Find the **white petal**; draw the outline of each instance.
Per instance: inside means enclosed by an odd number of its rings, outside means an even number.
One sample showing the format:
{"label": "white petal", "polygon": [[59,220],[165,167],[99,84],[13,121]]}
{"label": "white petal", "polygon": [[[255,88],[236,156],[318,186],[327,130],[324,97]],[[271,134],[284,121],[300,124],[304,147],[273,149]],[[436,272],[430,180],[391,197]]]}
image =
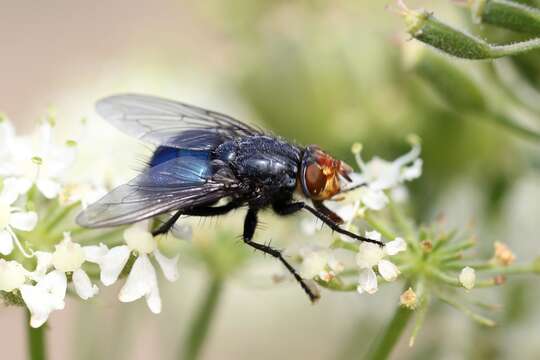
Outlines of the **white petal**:
{"label": "white petal", "polygon": [[111,249],[108,252],[102,259],[99,264],[101,271],[100,277],[102,282],[105,286],[109,286],[115,282],[129,259],[130,251],[128,247],[124,245],[125,246],[118,246]]}
{"label": "white petal", "polygon": [[407,247],[406,243],[403,238],[399,237],[396,238],[396,239],[385,244],[384,249],[386,253],[387,254],[391,256],[395,255],[400,252],[405,251]]}
{"label": "white petal", "polygon": [[72,279],[77,293],[84,301],[96,295],[99,291],[98,287],[92,284],[87,274],[81,269],[76,269],[73,273]]}
{"label": "white petal", "polygon": [[60,271],[56,270],[49,273],[41,280],[40,280],[36,286],[48,291],[54,297],[58,304],[62,303],[61,308],[63,308],[63,300],[64,300],[67,288],[67,280],[65,275],[66,274]]}
{"label": "white petal", "polygon": [[33,280],[38,281],[42,279],[45,275],[49,268],[52,264],[52,260],[53,254],[48,252],[38,251],[33,253],[37,260],[37,264],[35,269],[30,275]]}
{"label": "white petal", "polygon": [[373,294],[378,290],[377,278],[375,273],[370,267],[369,269],[365,269],[360,273],[359,277],[359,281],[357,289],[359,293],[367,292],[369,294]]}
{"label": "white petal", "polygon": [[125,284],[121,290],[118,297],[121,302],[129,302],[134,301],[142,297],[146,297],[148,306],[152,312],[157,313],[161,311],[161,301],[159,295],[159,291],[157,287],[157,278],[155,270],[146,254],[141,254],[136,260]]}
{"label": "white petal", "polygon": [[19,195],[19,190],[17,186],[17,180],[14,178],[10,178],[3,180],[2,189],[2,190],[0,194],[0,202],[1,202],[8,205],[12,205],[17,199]]}
{"label": "white petal", "polygon": [[56,197],[59,193],[60,191],[60,185],[58,182],[48,179],[39,179],[36,181],[36,185],[40,192],[48,199],[52,199]]}
{"label": "white petal", "polygon": [[420,177],[422,173],[422,167],[423,163],[422,159],[416,159],[412,165],[404,168],[401,176],[403,181],[404,180],[409,181]]}
{"label": "white petal", "polygon": [[387,281],[393,281],[397,278],[400,273],[398,268],[391,262],[387,260],[381,260],[378,264],[378,271],[383,278]]}
{"label": "white petal", "polygon": [[384,254],[383,250],[376,244],[364,242],[359,245],[359,250],[356,256],[356,262],[360,268],[371,268],[377,264],[383,258]]}
{"label": "white petal", "polygon": [[0,254],[4,255],[8,255],[12,252],[13,248],[13,239],[9,231],[5,230],[0,230]]}
{"label": "white petal", "polygon": [[30,231],[34,229],[36,225],[38,220],[38,216],[36,212],[16,212],[11,214],[10,221],[10,225],[14,228],[23,231]]}
{"label": "white petal", "polygon": [[23,285],[26,280],[27,271],[23,267],[20,263],[12,260],[11,261],[7,261],[3,259],[0,259],[0,291],[4,291],[9,292],[19,288]]}
{"label": "white petal", "polygon": [[367,208],[378,211],[386,207],[389,201],[389,200],[385,193],[381,190],[373,189],[370,186],[365,188],[361,188],[365,190],[363,190],[361,198],[363,203]]}
{"label": "white petal", "polygon": [[83,249],[85,260],[91,262],[96,263],[100,263],[105,256],[108,252],[109,250],[106,245],[102,243],[98,245],[86,246],[84,246]]}
{"label": "white petal", "polygon": [[47,294],[38,288],[34,286],[28,285],[23,285],[20,289],[22,297],[27,307],[31,314],[31,321],[30,323],[33,328],[39,327],[47,321],[49,315],[53,310],[49,303],[47,298]]}
{"label": "white petal", "polygon": [[31,326],[35,328],[40,326],[47,320],[50,313],[55,310],[63,309],[65,305],[64,301],[67,284],[67,280],[65,274],[59,271],[53,271],[47,275],[35,285],[23,285],[21,288],[21,295],[31,314]]}
{"label": "white petal", "polygon": [[18,178],[16,184],[19,194],[24,194],[28,192],[32,186],[33,184],[32,180],[25,178]]}
{"label": "white petal", "polygon": [[166,279],[171,282],[176,281],[179,277],[178,263],[179,259],[179,254],[172,258],[165,257],[157,248],[154,252],[154,255],[158,263],[161,268]]}
{"label": "white petal", "polygon": [[161,313],[162,304],[159,292],[159,289],[156,282],[156,284],[150,289],[150,292],[146,295],[146,299],[147,305],[152,313],[157,314]]}
{"label": "white petal", "polygon": [[320,274],[325,268],[327,264],[327,256],[326,252],[322,251],[311,251],[303,257],[303,259],[300,270],[300,274],[303,278],[307,279],[311,279]]}
{"label": "white petal", "polygon": [[365,234],[366,237],[373,240],[380,241],[382,240],[382,236],[378,231],[372,230],[374,231],[366,231]]}

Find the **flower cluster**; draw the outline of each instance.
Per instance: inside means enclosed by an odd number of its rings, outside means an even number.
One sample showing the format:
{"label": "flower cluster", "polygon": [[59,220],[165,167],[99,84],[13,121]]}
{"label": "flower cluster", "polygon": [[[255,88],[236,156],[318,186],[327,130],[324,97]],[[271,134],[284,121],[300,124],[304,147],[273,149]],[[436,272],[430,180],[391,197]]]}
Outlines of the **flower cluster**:
{"label": "flower cluster", "polygon": [[[382,211],[389,205],[390,201],[404,201],[408,196],[404,183],[418,178],[422,171],[421,147],[419,139],[415,136],[411,136],[409,141],[412,147],[410,151],[393,161],[389,161],[376,157],[367,162],[362,159],[361,154],[362,146],[358,144],[353,145],[352,151],[355,156],[360,172],[351,174],[352,181],[344,190],[345,198],[338,203],[333,208],[345,222],[345,226],[351,230],[357,230],[356,221],[365,216],[366,213]],[[407,245],[402,237],[394,237],[382,248],[374,244],[365,242],[358,245],[346,236],[342,236],[330,246],[334,248],[342,248],[353,251],[356,255],[356,267],[359,275],[356,290],[360,293],[374,294],[378,288],[378,275],[386,281],[394,281],[400,273],[399,269],[388,259],[406,250]],[[335,250],[320,248],[305,248],[300,250],[299,254],[302,261],[302,269],[301,273],[304,278],[313,279],[327,284],[333,281],[337,281],[336,276],[345,269],[345,265],[336,258]],[[378,241],[382,241],[382,234],[377,231],[366,231],[365,236]],[[307,233],[314,233],[314,226],[308,226],[304,223],[303,231]]]}
{"label": "flower cluster", "polygon": [[52,311],[64,309],[68,286],[72,286],[74,292],[80,299],[87,300],[99,294],[98,281],[107,287],[126,274],[127,279],[120,291],[118,298],[123,302],[131,302],[144,296],[151,311],[158,314],[161,310],[161,303],[156,272],[151,259],[158,263],[167,281],[175,281],[178,277],[178,254],[167,257],[158,248],[158,242],[148,230],[151,224],[138,224],[131,227],[91,236],[92,232],[74,226],[73,217],[76,212],[106,192],[109,181],[100,174],[94,173],[87,179],[72,175],[71,169],[75,166],[80,143],[85,143],[86,139],[68,139],[63,142],[57,142],[54,137],[55,119],[52,115],[40,123],[35,133],[29,136],[17,136],[12,125],[3,115],[0,119],[0,297],[5,303],[25,305],[31,314],[31,327],[44,325]]}
{"label": "flower cluster", "polygon": [[[365,237],[380,241],[383,237],[387,240],[383,247],[367,242],[358,243],[342,236],[335,236],[329,247],[302,247],[298,253],[301,263],[301,274],[304,278],[313,280],[320,286],[330,290],[356,292],[362,294],[376,294],[381,281],[390,282],[401,279],[405,288],[398,301],[404,311],[414,311],[416,320],[410,342],[411,347],[422,325],[428,305],[436,299],[452,306],[483,325],[492,326],[494,321],[478,313],[470,307],[493,308],[486,304],[481,304],[477,301],[466,305],[467,299],[460,299],[473,289],[502,285],[508,275],[540,272],[540,260],[527,264],[514,265],[516,257],[505,243],[494,242],[493,257],[487,260],[468,255],[467,251],[476,245],[476,238],[471,235],[443,229],[443,224],[439,222],[426,226],[416,226],[403,209],[408,196],[404,183],[420,176],[422,171],[422,161],[419,157],[420,145],[419,140],[412,136],[411,140],[412,150],[392,162],[375,158],[366,163],[361,159],[361,145],[352,146],[361,172],[356,174],[350,191],[345,190],[345,198],[341,197],[332,208],[345,220],[344,226],[357,233],[364,228]],[[316,232],[315,228],[303,222],[302,229],[312,237]]]}

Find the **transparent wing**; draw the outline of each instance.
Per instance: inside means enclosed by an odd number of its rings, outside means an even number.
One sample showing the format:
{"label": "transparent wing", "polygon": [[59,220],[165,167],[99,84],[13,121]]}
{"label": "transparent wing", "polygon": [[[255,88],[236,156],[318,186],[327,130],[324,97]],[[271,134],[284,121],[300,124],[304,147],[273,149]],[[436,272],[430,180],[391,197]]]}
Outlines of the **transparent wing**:
{"label": "transparent wing", "polygon": [[207,160],[190,157],[184,157],[171,160],[149,169],[129,182],[114,189],[101,199],[84,210],[77,218],[77,223],[84,227],[94,228],[115,226],[137,222],[173,210],[180,210],[203,204],[211,204],[226,196],[232,195],[237,185],[236,179],[227,166],[212,163]]}
{"label": "transparent wing", "polygon": [[[212,138],[212,142],[228,140],[244,136],[261,135],[262,131],[223,114],[183,103],[152,96],[136,94],[123,94],[107,97],[98,101],[96,105],[97,112],[115,126],[130,135],[150,143],[178,148],[208,148],[203,141]],[[198,137],[202,140],[192,139],[193,135]],[[183,132],[187,132],[187,136],[181,136]]]}

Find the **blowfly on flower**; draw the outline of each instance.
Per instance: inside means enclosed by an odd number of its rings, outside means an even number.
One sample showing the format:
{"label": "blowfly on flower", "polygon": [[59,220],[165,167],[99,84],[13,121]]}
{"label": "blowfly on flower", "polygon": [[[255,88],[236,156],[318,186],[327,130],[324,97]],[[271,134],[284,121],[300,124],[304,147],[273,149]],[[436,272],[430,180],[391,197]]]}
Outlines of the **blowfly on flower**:
{"label": "blowfly on flower", "polygon": [[241,207],[247,207],[242,238],[247,245],[279,259],[299,283],[313,302],[319,297],[276,248],[253,241],[260,209],[272,208],[276,214],[285,216],[306,210],[338,233],[360,241],[383,245],[380,241],[361,236],[342,228],[343,220],[325,205],[323,201],[332,200],[337,195],[355,187],[351,179],[352,168],[328,154],[317,145],[299,146],[220,113],[181,103],[150,96],[129,94],[108,97],[97,102],[97,112],[120,130],[157,146],[145,170],[131,181],[114,189],[79,215],[77,221],[81,226],[93,228],[120,226],[137,222],[167,213],[173,214],[167,221],[153,231],[154,236],[167,233],[181,216],[197,216],[202,217],[222,215]]}

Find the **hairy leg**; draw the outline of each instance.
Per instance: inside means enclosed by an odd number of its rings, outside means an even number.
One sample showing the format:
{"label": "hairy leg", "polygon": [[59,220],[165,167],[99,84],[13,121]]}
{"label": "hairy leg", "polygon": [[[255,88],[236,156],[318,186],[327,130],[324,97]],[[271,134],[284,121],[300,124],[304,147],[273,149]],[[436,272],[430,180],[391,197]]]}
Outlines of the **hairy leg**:
{"label": "hairy leg", "polygon": [[257,216],[257,210],[250,208],[245,218],[244,227],[243,239],[245,243],[254,248],[272,256],[280,260],[299,283],[312,302],[315,302],[319,297],[319,295],[314,293],[312,289],[307,285],[305,281],[287,261],[283,256],[280,250],[275,249],[267,245],[257,243],[252,241],[258,221]]}
{"label": "hairy leg", "polygon": [[357,240],[362,241],[368,242],[376,244],[380,246],[384,246],[384,243],[358,235],[340,227],[335,221],[324,213],[315,208],[312,207],[303,202],[292,202],[294,203],[279,204],[275,204],[273,208],[276,213],[280,215],[289,215],[304,209],[308,211],[321,220],[332,229],[332,230]]}
{"label": "hairy leg", "polygon": [[177,211],[176,213],[158,228],[156,230],[152,231],[152,235],[155,236],[166,233],[172,228],[181,215],[198,216],[204,217],[209,216],[216,216],[225,214],[232,210],[238,206],[238,204],[234,202],[231,202],[225,205],[213,207],[209,206],[196,207],[191,209]]}

